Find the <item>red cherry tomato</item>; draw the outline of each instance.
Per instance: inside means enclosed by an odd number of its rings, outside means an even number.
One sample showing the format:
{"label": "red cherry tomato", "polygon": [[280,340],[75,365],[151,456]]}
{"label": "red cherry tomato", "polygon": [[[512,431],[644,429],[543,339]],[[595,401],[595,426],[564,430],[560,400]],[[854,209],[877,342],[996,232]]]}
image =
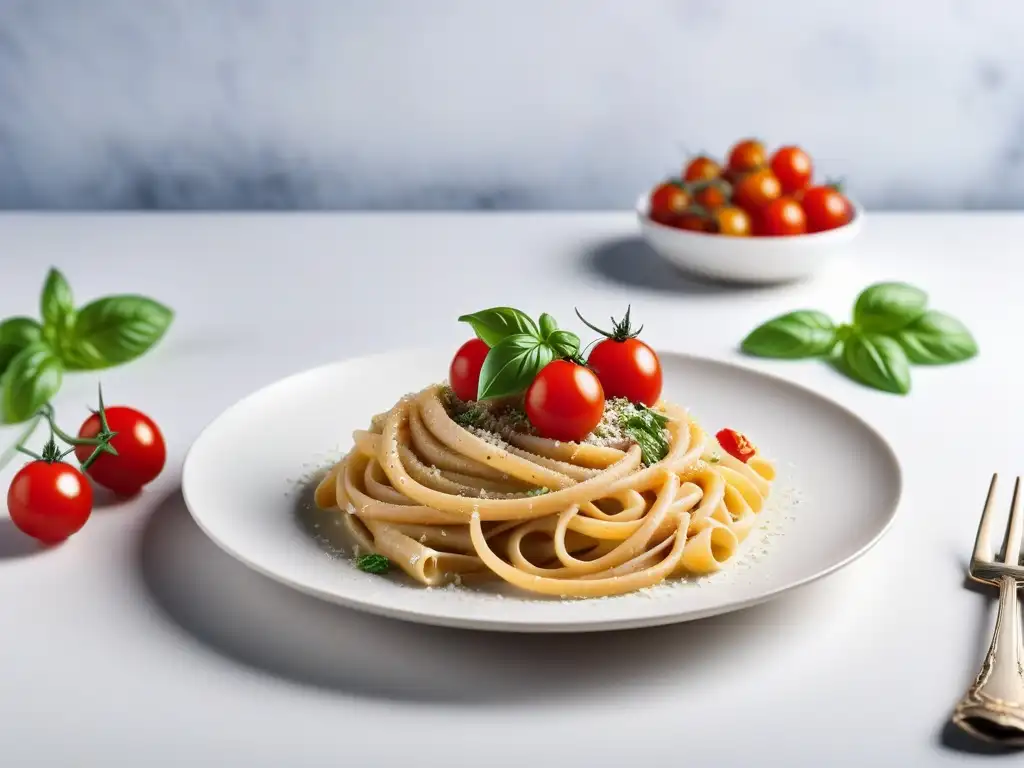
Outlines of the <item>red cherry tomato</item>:
{"label": "red cherry tomato", "polygon": [[802,205],[806,215],[808,232],[818,232],[836,228],[845,225],[852,219],[853,211],[852,206],[849,201],[840,191],[830,186],[816,186],[806,190],[803,196]]}
{"label": "red cherry tomato", "polygon": [[[164,439],[156,423],[140,411],[124,406],[114,406],[105,408],[108,429],[116,434],[109,443],[117,452],[117,456],[102,452],[86,472],[96,483],[109,489],[118,495],[129,496],[137,493],[160,474],[166,462],[166,448]],[[78,438],[94,438],[101,430],[101,422],[98,414],[93,414],[82,425],[78,433]],[[82,445],[76,447],[75,454],[80,463],[86,461],[93,452],[94,446]]]}
{"label": "red cherry tomato", "polygon": [[588,355],[588,364],[599,379],[606,397],[623,397],[652,407],[659,399],[662,388],[662,373],[659,359],[652,349],[645,343],[636,338],[628,338],[621,341],[609,338],[598,343]]}
{"label": "red cherry tomato", "polygon": [[812,178],[813,168],[811,159],[807,153],[799,147],[793,146],[784,146],[777,150],[771,159],[770,164],[771,170],[780,181],[783,193],[789,195],[808,186]]}
{"label": "red cherry tomato", "polygon": [[764,167],[766,163],[766,150],[763,143],[755,139],[745,139],[735,144],[731,149],[728,156],[727,165],[728,170],[733,172],[746,173]]}
{"label": "red cherry tomato", "polygon": [[479,378],[483,363],[489,351],[487,344],[479,338],[474,338],[463,344],[456,353],[450,366],[449,375],[449,383],[458,398],[464,401],[476,401],[478,394]]}
{"label": "red cherry tomato", "polygon": [[756,454],[756,449],[752,443],[742,434],[734,430],[726,428],[719,431],[716,435],[719,444],[724,451],[743,463],[747,463],[752,456]]}
{"label": "red cherry tomato", "polygon": [[93,501],[92,488],[85,476],[77,469],[61,461],[35,460],[24,466],[14,477],[8,491],[7,502],[11,520],[23,532],[46,544],[54,544],[66,539],[81,529],[90,517]]}
{"label": "red cherry tomato", "polygon": [[683,178],[685,182],[693,182],[709,180],[717,178],[721,175],[722,169],[716,161],[706,156],[698,156],[689,162],[684,171]]}
{"label": "red cherry tomato", "polygon": [[525,400],[525,409],[529,420],[541,436],[557,440],[573,442],[584,439],[597,425],[603,417],[605,398],[599,379],[591,370],[568,360],[555,360],[542,369],[526,391]]}
{"label": "red cherry tomato", "polygon": [[756,234],[766,236],[787,236],[803,234],[807,231],[807,219],[803,209],[794,199],[787,197],[783,197],[770,202],[756,217]]}
{"label": "red cherry tomato", "polygon": [[600,329],[585,319],[577,309],[576,314],[587,327],[605,337],[602,341],[595,345],[588,357],[588,365],[598,377],[606,397],[623,397],[652,407],[659,399],[662,387],[662,373],[659,358],[648,345],[636,338],[642,328],[633,331],[631,326],[630,311],[629,306],[621,322],[611,317],[613,328],[611,332]]}
{"label": "red cherry tomato", "polygon": [[734,187],[733,202],[753,214],[774,200],[779,198],[781,194],[781,184],[770,169],[760,169],[747,174],[738,181]]}
{"label": "red cherry tomato", "polygon": [[673,182],[665,182],[654,189],[651,194],[649,204],[649,217],[658,223],[667,224],[690,204],[691,200],[689,193],[678,184]]}

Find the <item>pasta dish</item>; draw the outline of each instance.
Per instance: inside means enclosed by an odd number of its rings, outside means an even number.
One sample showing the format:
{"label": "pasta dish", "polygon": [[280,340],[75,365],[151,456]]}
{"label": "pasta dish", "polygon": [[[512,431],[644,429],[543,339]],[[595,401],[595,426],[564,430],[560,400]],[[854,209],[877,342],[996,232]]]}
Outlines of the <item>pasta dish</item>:
{"label": "pasta dish", "polygon": [[[528,593],[567,597],[597,597],[627,593],[677,577],[714,572],[732,558],[764,508],[775,474],[774,467],[743,435],[727,428],[711,436],[684,408],[660,398],[661,373],[656,354],[629,331],[628,316],[582,360],[576,335],[541,326],[530,320],[522,333],[470,321],[479,337],[466,343],[453,360],[447,384],[436,384],[405,397],[353,435],[353,448],[330,470],[315,491],[316,506],[339,513],[362,553],[356,562],[364,570],[381,573],[394,565],[425,586],[499,578]],[[520,363],[513,382],[503,355],[509,338],[529,335],[546,348],[534,363]],[[480,343],[477,365],[465,347]],[[498,308],[462,318],[472,318],[513,309]],[[553,334],[570,335],[563,348]],[[598,354],[609,343],[612,354]]]}

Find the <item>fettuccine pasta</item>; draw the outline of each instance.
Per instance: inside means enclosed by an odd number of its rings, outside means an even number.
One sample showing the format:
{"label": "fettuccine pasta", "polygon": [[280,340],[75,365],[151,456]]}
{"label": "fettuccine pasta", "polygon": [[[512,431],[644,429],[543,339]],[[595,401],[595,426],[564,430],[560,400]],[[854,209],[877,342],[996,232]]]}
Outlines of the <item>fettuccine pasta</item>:
{"label": "fettuccine pasta", "polygon": [[374,418],[368,429],[354,432],[352,450],[330,470],[315,491],[317,506],[339,513],[360,549],[384,556],[419,583],[429,586],[498,578],[526,592],[544,595],[588,598],[626,593],[689,574],[698,575],[716,571],[731,559],[762,513],[775,476],[774,466],[744,440],[745,454],[731,455],[682,408],[660,400],[653,410],[665,417],[665,456],[645,466],[641,446],[631,442],[615,446],[578,442],[559,442],[512,429],[493,432],[462,425],[453,416],[449,390],[437,384],[399,401],[391,410]]}

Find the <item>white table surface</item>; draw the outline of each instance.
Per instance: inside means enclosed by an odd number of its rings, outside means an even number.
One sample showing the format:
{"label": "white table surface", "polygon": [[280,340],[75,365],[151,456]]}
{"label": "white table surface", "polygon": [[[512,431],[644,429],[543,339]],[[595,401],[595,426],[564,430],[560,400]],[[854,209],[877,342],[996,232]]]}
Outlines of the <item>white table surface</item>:
{"label": "white table surface", "polygon": [[[40,552],[0,516],[0,766],[215,766],[504,765],[621,766],[665,757],[688,766],[864,766],[959,765],[1004,759],[972,754],[944,728],[949,711],[977,669],[991,626],[995,601],[963,586],[963,571],[989,475],[1024,470],[1024,413],[1020,396],[1024,215],[871,215],[853,259],[804,286],[738,292],[689,283],[634,241],[633,216],[624,214],[518,215],[9,215],[0,217],[0,315],[35,313],[46,268],[60,266],[80,300],[111,292],[140,292],[161,299],[179,312],[170,333],[150,355],[101,375],[108,401],[139,405],[161,423],[170,448],[167,471],[137,500],[97,510],[85,529],[62,547]],[[629,301],[654,345],[731,359],[747,330],[776,313],[809,305],[845,317],[859,288],[879,279],[904,279],[929,290],[935,306],[965,319],[983,347],[980,358],[964,365],[914,371],[914,393],[903,399],[856,386],[816,362],[745,361],[818,389],[864,416],[892,442],[905,468],[904,497],[895,527],[875,549],[843,572],[761,607],[691,624],[589,637],[496,635],[421,627],[365,616],[297,594],[245,569],[207,540],[189,518],[179,492],[180,465],[187,446],[205,424],[236,399],[287,374],[333,360],[391,348],[461,342],[468,332],[454,321],[460,312],[503,303],[569,320],[574,304],[590,316],[618,315]],[[60,420],[74,427],[95,395],[95,375],[69,375],[55,403]],[[0,474],[5,490],[14,466]]]}

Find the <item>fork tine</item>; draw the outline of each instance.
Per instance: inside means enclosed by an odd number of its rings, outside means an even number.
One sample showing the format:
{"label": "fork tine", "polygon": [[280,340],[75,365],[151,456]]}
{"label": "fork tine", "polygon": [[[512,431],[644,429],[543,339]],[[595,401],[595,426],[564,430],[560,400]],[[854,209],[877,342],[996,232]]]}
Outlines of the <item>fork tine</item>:
{"label": "fork tine", "polygon": [[1004,550],[1003,563],[1012,566],[1017,566],[1019,562],[1021,549],[1021,535],[1024,524],[1024,517],[1021,513],[1020,492],[1021,479],[1019,475],[1015,482],[1012,499],[1010,517]]}
{"label": "fork tine", "polygon": [[991,543],[991,528],[993,503],[998,477],[998,473],[993,473],[976,537],[972,560],[990,563],[995,559]]}

